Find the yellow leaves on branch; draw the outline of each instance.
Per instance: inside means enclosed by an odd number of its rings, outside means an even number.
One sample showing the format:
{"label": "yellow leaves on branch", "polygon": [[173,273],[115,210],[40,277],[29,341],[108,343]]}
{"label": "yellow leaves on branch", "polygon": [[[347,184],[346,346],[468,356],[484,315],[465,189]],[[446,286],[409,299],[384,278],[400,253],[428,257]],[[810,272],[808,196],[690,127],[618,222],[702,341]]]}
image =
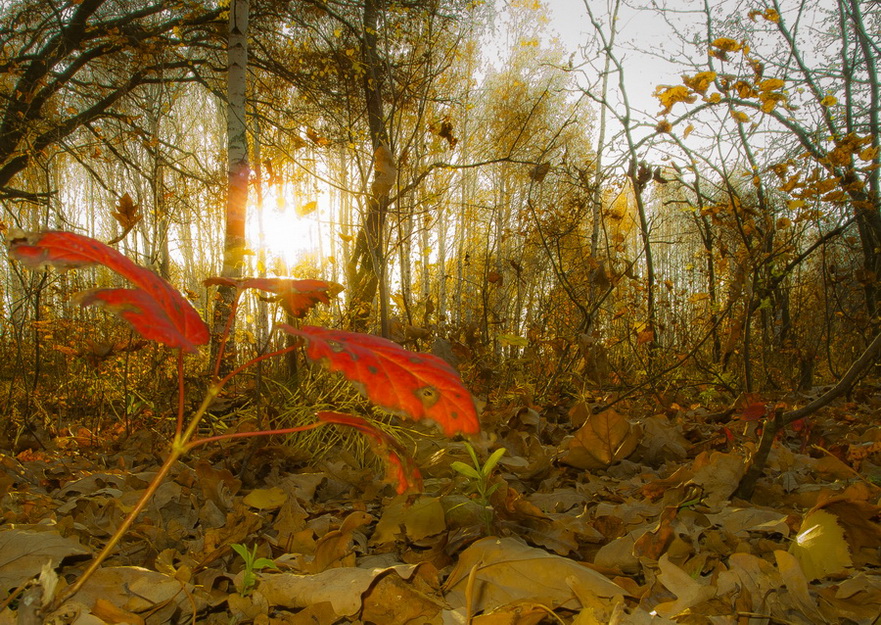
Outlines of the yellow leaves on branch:
{"label": "yellow leaves on branch", "polygon": [[741,111],[731,109],[730,114],[732,118],[739,123],[745,123],[750,121],[750,117],[745,113]]}
{"label": "yellow leaves on branch", "polygon": [[677,102],[692,103],[696,101],[696,96],[691,92],[687,86],[681,85],[672,86],[666,85],[659,85],[656,89],[653,95],[658,99],[663,107],[664,107],[660,114],[665,115],[669,113]]}
{"label": "yellow leaves on branch", "polygon": [[879,147],[869,147],[862,150],[858,155],[861,160],[868,162],[873,160],[877,158],[879,153]]}
{"label": "yellow leaves on branch", "polygon": [[695,74],[694,76],[682,75],[683,82],[686,86],[694,91],[703,95],[716,78],[717,74],[713,71],[706,71]]}
{"label": "yellow leaves on branch", "polygon": [[777,10],[773,8],[768,8],[763,11],[759,10],[751,10],[748,14],[749,19],[754,22],[760,17],[768,21],[775,23],[779,22],[780,16]]}
{"label": "yellow leaves on branch", "polygon": [[318,207],[318,203],[315,199],[302,205],[298,205],[295,209],[295,211],[298,217],[302,217],[310,214],[315,211]]}
{"label": "yellow leaves on branch", "polygon": [[744,44],[731,38],[721,37],[716,39],[712,42],[711,47],[726,52],[736,52],[741,50],[744,48]]}
{"label": "yellow leaves on branch", "polygon": [[773,78],[769,78],[761,81],[758,86],[761,91],[776,91],[781,89],[785,85],[785,81],[781,79]]}
{"label": "yellow leaves on branch", "polygon": [[709,55],[722,61],[729,61],[728,53],[735,52],[748,52],[749,48],[744,42],[739,42],[731,38],[725,37],[721,37],[716,39],[710,44]]}
{"label": "yellow leaves on branch", "polygon": [[853,133],[851,133],[835,141],[835,148],[829,151],[826,157],[831,164],[838,166],[845,166],[849,164],[853,156],[856,155],[862,160],[867,161],[873,160],[878,154],[878,148],[874,147],[866,147],[871,141],[871,137],[867,135],[861,137]]}

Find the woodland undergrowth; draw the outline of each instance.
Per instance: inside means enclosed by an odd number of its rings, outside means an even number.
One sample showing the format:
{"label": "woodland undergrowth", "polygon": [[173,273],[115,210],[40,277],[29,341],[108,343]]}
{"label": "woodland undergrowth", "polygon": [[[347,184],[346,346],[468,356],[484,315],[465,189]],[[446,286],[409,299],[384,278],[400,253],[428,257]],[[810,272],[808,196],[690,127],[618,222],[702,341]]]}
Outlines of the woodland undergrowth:
{"label": "woodland undergrowth", "polygon": [[[267,360],[234,378],[200,409],[207,388],[201,355],[186,375],[182,414],[202,414],[193,436],[205,441],[168,460],[181,433],[176,355],[115,325],[100,342],[82,328],[60,322],[39,326],[44,367],[37,377],[15,371],[24,346],[5,345],[4,394],[6,413],[0,458],[0,623],[203,623],[433,625],[536,625],[540,623],[876,623],[881,606],[881,384],[870,374],[846,395],[778,432],[751,499],[738,498],[735,492],[770,421],[824,395],[825,386],[798,393],[709,397],[706,387],[638,390],[597,388],[575,370],[554,377],[554,383],[526,358],[491,361],[472,346],[452,344],[463,383],[479,397],[481,431],[450,439],[425,420],[401,421],[368,385],[362,398],[344,378],[317,364],[349,349],[349,335],[333,334],[332,356],[315,357],[319,328],[303,329],[307,349],[291,372],[291,361]],[[120,536],[128,514],[151,492],[145,506]],[[316,414],[352,428],[314,427]],[[438,398],[423,387],[420,405],[430,410]],[[116,537],[115,546],[90,574],[97,554]]]}

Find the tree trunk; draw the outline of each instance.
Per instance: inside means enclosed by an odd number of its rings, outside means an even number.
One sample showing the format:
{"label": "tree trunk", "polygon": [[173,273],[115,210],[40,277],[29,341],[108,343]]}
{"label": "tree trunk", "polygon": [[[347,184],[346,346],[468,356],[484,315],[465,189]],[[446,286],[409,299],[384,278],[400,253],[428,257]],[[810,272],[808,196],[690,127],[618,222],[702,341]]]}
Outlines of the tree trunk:
{"label": "tree trunk", "polygon": [[[249,0],[231,0],[229,15],[227,104],[228,152],[228,189],[224,244],[224,255],[221,276],[233,278],[241,277],[245,246],[245,225],[249,175],[248,152],[245,117],[246,91],[246,79],[248,56],[247,42],[248,32]],[[235,289],[231,287],[219,287],[214,309],[214,333],[216,340],[223,331],[235,296]],[[230,340],[226,352],[231,355],[234,351],[234,324],[230,329]]]}
{"label": "tree trunk", "polygon": [[374,181],[367,196],[367,211],[355,242],[353,253],[348,266],[348,277],[350,292],[349,308],[352,326],[357,330],[365,331],[377,291],[379,295],[381,330],[383,336],[388,336],[388,297],[385,276],[385,253],[383,241],[386,217],[389,204],[389,193],[394,183],[396,167],[389,142],[383,110],[382,92],[383,74],[377,50],[377,32],[382,0],[366,0],[363,13],[362,52],[365,69],[363,84],[371,142],[374,151],[375,171]]}

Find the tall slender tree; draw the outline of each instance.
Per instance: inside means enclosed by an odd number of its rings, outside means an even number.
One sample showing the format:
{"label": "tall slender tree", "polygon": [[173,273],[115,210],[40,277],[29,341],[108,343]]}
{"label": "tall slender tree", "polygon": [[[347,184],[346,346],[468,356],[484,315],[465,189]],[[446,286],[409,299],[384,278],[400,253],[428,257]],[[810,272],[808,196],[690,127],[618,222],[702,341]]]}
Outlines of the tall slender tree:
{"label": "tall slender tree", "polygon": [[[249,0],[231,0],[229,14],[227,88],[228,187],[225,221],[224,252],[222,272],[223,277],[241,277],[246,246],[245,229],[250,171],[249,167],[246,116],[247,89]],[[214,311],[214,335],[221,334],[230,310],[235,292],[234,287],[220,287]]]}

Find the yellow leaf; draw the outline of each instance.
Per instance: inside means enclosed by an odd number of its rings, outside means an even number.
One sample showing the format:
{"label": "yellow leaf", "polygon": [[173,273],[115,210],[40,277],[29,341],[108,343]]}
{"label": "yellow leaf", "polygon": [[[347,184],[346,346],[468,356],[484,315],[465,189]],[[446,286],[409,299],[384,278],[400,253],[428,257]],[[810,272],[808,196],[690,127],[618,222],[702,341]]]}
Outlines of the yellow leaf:
{"label": "yellow leaf", "polygon": [[871,161],[877,157],[879,152],[879,147],[868,147],[859,152],[859,158],[864,161]]}
{"label": "yellow leaf", "polygon": [[720,50],[727,52],[735,52],[739,51],[743,48],[743,44],[740,43],[733,39],[725,37],[721,37],[713,41],[711,45]]}
{"label": "yellow leaf", "polygon": [[340,232],[338,234],[341,239],[346,242],[350,242],[354,240],[354,237],[350,235]]}
{"label": "yellow leaf", "polygon": [[791,224],[791,220],[787,219],[789,218],[782,217],[777,220],[776,225],[778,229],[784,229],[788,228]]}
{"label": "yellow leaf", "polygon": [[804,519],[798,534],[790,546],[789,551],[800,563],[805,576],[809,580],[821,579],[828,576],[842,573],[853,564],[847,541],[845,540],[844,531],[836,516],[820,509],[809,513]]}
{"label": "yellow leaf", "polygon": [[781,89],[785,84],[785,80],[774,78],[761,81],[758,85],[759,89],[763,91],[775,91]]}
{"label": "yellow leaf", "polygon": [[682,77],[685,85],[694,91],[702,94],[705,93],[708,88],[716,78],[716,72],[711,71],[699,72],[693,76],[683,75]]}
{"label": "yellow leaf", "polygon": [[280,487],[273,487],[272,488],[256,489],[252,491],[243,498],[243,502],[248,506],[262,510],[271,510],[279,508],[287,501],[287,495]]}
{"label": "yellow leaf", "polygon": [[795,210],[805,206],[805,202],[802,200],[792,200],[788,202],[788,208],[791,210]]}
{"label": "yellow leaf", "polygon": [[730,114],[732,118],[736,120],[739,123],[744,123],[750,120],[749,116],[742,112],[743,111],[732,110]]}
{"label": "yellow leaf", "polygon": [[661,114],[665,115],[671,111],[673,105],[679,102],[692,103],[696,100],[696,96],[692,94],[686,86],[682,85],[673,86],[665,85],[659,85],[656,89],[653,95],[658,98],[661,104],[664,108]]}
{"label": "yellow leaf", "polygon": [[683,138],[687,138],[691,133],[694,129],[694,125],[690,124],[684,129],[683,134]]}
{"label": "yellow leaf", "polygon": [[302,217],[311,213],[315,211],[318,206],[317,201],[313,200],[303,205],[296,207],[295,211],[298,216]]}
{"label": "yellow leaf", "polygon": [[827,95],[821,100],[820,104],[825,107],[830,107],[836,105],[838,101],[837,98],[831,95]]}
{"label": "yellow leaf", "polygon": [[526,347],[528,344],[528,339],[515,335],[511,334],[501,334],[496,337],[502,346],[511,346]]}
{"label": "yellow leaf", "polygon": [[403,533],[410,541],[418,541],[440,533],[446,530],[445,512],[438,498],[423,496],[418,497],[415,501],[410,502],[408,496],[399,496],[383,508],[382,516],[379,520],[371,539],[372,544],[384,544],[393,543]]}
{"label": "yellow leaf", "polygon": [[733,86],[737,93],[740,98],[751,98],[757,95],[755,91],[750,83],[744,80],[741,80],[736,82]]}

